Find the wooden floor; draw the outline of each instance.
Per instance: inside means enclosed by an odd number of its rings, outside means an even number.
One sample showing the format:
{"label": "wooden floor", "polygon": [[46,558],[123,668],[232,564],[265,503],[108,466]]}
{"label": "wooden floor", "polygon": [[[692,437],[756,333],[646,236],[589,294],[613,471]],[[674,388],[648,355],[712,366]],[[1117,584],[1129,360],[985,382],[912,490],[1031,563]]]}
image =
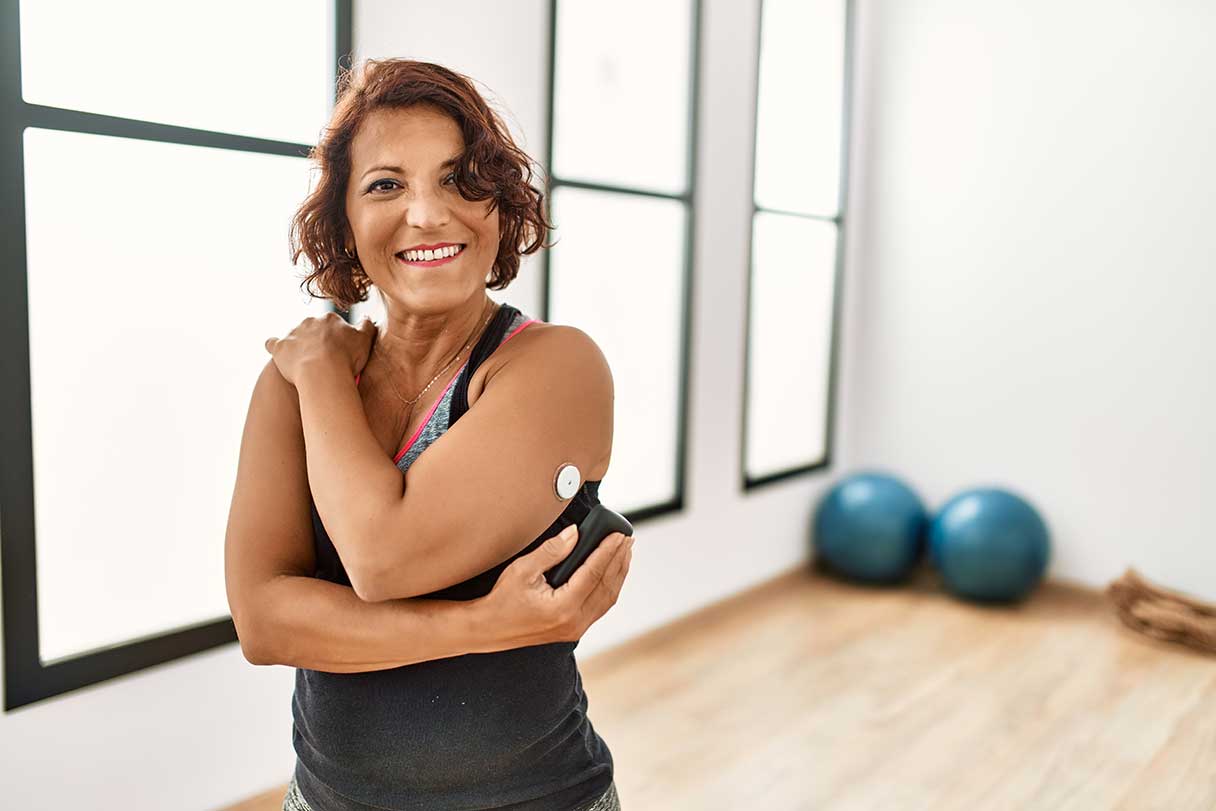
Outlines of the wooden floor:
{"label": "wooden floor", "polygon": [[[1048,582],[1017,608],[984,607],[955,600],[939,588],[934,572],[925,568],[906,586],[882,588],[841,583],[815,570],[800,569],[581,663],[591,721],[612,750],[623,811],[730,811],[818,809],[1035,809],[1216,810],[1216,658],[1141,636],[1123,627],[1101,593]],[[278,788],[232,810],[277,811],[284,791]]]}

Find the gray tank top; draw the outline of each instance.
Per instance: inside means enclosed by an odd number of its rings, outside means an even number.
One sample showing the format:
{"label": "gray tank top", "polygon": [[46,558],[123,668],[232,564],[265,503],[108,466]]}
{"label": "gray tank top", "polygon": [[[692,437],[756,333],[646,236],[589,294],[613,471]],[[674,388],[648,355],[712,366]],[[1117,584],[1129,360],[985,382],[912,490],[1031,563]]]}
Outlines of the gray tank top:
{"label": "gray tank top", "polygon": [[[337,673],[297,668],[292,705],[295,778],[302,795],[315,811],[472,811],[476,809],[508,809],[512,811],[569,811],[595,801],[613,781],[613,758],[587,716],[588,702],[573,652],[578,642],[561,642],[483,654],[469,654],[365,673]],[[404,473],[418,456],[468,410],[468,384],[475,370],[496,348],[536,321],[504,302],[469,357],[420,428],[394,458]],[[579,523],[598,501],[598,481],[585,481],[558,519],[516,556],[461,583],[423,596],[429,599],[472,600],[490,593],[502,569],[569,525]],[[318,578],[349,586],[349,579],[313,504],[312,513]]]}

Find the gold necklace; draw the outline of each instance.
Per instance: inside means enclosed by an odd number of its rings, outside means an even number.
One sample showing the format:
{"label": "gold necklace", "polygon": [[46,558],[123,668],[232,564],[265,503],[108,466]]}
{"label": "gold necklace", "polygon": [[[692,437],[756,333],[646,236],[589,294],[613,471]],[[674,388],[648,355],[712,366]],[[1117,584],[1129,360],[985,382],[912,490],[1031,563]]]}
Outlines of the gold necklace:
{"label": "gold necklace", "polygon": [[[405,425],[408,426],[414,405],[439,377],[452,365],[474,341],[475,337],[471,336],[459,353],[440,370],[416,397],[411,400],[406,400],[400,393],[393,381],[391,374],[386,376],[394,393],[408,408],[406,412]],[[494,307],[482,323],[481,328],[476,331],[475,335],[480,335],[488,322],[499,307]]]}

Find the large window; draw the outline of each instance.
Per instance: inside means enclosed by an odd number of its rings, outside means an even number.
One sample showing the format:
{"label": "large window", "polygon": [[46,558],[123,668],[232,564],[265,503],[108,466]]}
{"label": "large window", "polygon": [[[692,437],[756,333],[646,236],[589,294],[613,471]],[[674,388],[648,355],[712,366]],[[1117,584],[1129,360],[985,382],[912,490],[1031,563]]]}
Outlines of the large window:
{"label": "large window", "polygon": [[223,542],[246,411],[254,382],[268,359],[263,341],[328,308],[298,287],[304,271],[291,265],[287,240],[290,217],[310,189],[308,153],[332,111],[339,55],[350,52],[350,3],[327,0],[221,0],[191,5],[129,0],[87,4],[59,0],[2,4],[0,173],[11,204],[3,208],[0,314],[4,387],[0,387],[0,531],[2,537],[6,710],[236,640],[224,585]]}
{"label": "large window", "polygon": [[547,252],[544,319],[579,326],[598,343],[613,371],[615,390],[614,441],[611,465],[599,494],[604,503],[635,521],[682,508],[686,444],[691,260],[694,217],[695,135],[700,0],[624,0],[611,4],[553,1],[549,156],[550,208],[557,243]]}
{"label": "large window", "polygon": [[847,115],[851,14],[850,0],[762,0],[757,76],[754,187],[747,316],[747,356],[744,393],[743,487],[747,489],[825,467],[830,464],[840,284],[843,262],[843,220],[847,182]]}

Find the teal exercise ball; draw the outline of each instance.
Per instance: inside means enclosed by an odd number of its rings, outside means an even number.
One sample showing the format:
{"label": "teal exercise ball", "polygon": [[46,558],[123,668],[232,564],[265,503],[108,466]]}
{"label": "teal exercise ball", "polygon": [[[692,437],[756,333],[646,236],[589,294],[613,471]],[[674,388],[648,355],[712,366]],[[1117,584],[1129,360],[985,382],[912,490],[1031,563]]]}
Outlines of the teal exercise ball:
{"label": "teal exercise ball", "polygon": [[977,488],[964,491],[947,501],[931,519],[928,531],[929,554],[932,565],[939,570],[946,588],[957,597],[981,602],[1016,602],[1028,595],[1042,579],[1050,557],[1050,540],[1048,528],[1034,507],[1018,495],[999,488]]}
{"label": "teal exercise ball", "polygon": [[845,477],[823,496],[816,508],[812,524],[813,544],[816,554],[830,569],[853,579],[873,583],[894,583],[906,577],[921,557],[924,549],[928,515],[922,501],[910,487],[894,476],[877,472],[865,472]]}

